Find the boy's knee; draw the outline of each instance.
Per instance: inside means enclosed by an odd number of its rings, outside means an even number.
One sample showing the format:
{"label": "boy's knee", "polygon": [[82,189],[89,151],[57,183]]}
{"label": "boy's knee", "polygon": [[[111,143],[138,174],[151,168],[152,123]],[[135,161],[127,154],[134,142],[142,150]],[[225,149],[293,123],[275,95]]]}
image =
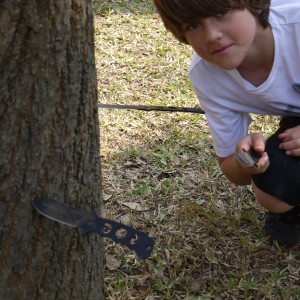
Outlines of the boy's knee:
{"label": "boy's knee", "polygon": [[290,205],[271,195],[261,190],[253,183],[252,184],[253,191],[259,204],[267,210],[274,213],[283,213],[293,208],[294,207]]}
{"label": "boy's knee", "polygon": [[[292,127],[296,124],[300,124],[300,118],[288,118],[284,118],[280,123],[280,129],[268,139],[266,143],[266,151],[268,154],[270,160],[270,164],[268,168],[264,173],[255,175],[252,176],[252,181],[255,185],[256,194],[259,202],[265,207],[271,211],[276,212],[276,210],[281,210],[285,208],[292,207],[300,205],[300,172],[299,157],[286,156],[286,153],[279,148],[281,141],[278,137],[278,134],[283,132],[287,129]],[[272,211],[273,205],[275,207]]]}

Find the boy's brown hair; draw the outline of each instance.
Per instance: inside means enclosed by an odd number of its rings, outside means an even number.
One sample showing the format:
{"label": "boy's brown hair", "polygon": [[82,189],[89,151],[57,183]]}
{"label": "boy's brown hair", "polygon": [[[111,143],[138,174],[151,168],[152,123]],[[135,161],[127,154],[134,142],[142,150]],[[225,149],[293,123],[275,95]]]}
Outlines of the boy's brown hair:
{"label": "boy's brown hair", "polygon": [[184,24],[191,24],[199,20],[199,19],[226,13],[230,10],[241,9],[248,9],[252,14],[256,15],[261,25],[266,29],[269,25],[269,21],[268,21],[270,4],[271,0],[154,0],[154,3],[161,17],[166,28],[181,42],[188,44],[187,40],[186,40],[182,26]]}

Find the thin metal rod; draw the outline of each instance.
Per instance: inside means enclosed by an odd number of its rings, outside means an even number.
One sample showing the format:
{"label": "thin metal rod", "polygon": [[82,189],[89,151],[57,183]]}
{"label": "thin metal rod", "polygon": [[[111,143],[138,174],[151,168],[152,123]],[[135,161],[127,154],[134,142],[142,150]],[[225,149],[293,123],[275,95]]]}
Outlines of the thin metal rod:
{"label": "thin metal rod", "polygon": [[99,109],[100,108],[123,109],[131,110],[155,111],[159,111],[178,112],[183,112],[192,113],[205,114],[205,113],[202,109],[189,107],[183,107],[163,106],[155,106],[135,105],[131,105],[111,104],[105,104],[102,103],[98,104]]}

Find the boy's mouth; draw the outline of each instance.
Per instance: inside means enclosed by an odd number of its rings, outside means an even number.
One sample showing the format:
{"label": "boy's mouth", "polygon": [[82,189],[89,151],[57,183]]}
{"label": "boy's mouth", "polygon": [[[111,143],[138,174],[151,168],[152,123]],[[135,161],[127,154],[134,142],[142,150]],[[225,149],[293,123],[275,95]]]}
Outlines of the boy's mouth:
{"label": "boy's mouth", "polygon": [[227,51],[232,45],[227,45],[225,46],[219,46],[213,49],[211,52],[212,55],[222,55],[226,53]]}

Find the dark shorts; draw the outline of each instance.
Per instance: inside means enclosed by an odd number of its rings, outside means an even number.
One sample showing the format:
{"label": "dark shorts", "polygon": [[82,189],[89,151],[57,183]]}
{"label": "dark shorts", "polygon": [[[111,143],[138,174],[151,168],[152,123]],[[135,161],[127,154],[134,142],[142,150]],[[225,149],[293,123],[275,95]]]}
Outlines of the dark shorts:
{"label": "dark shorts", "polygon": [[280,122],[279,129],[266,141],[266,151],[268,154],[270,161],[270,165],[265,173],[252,176],[252,180],[259,189],[293,206],[300,205],[300,157],[296,157],[286,156],[285,151],[279,150],[280,139],[277,138],[278,134],[284,132],[286,129],[295,127],[300,124],[300,118],[296,117],[285,117]]}

